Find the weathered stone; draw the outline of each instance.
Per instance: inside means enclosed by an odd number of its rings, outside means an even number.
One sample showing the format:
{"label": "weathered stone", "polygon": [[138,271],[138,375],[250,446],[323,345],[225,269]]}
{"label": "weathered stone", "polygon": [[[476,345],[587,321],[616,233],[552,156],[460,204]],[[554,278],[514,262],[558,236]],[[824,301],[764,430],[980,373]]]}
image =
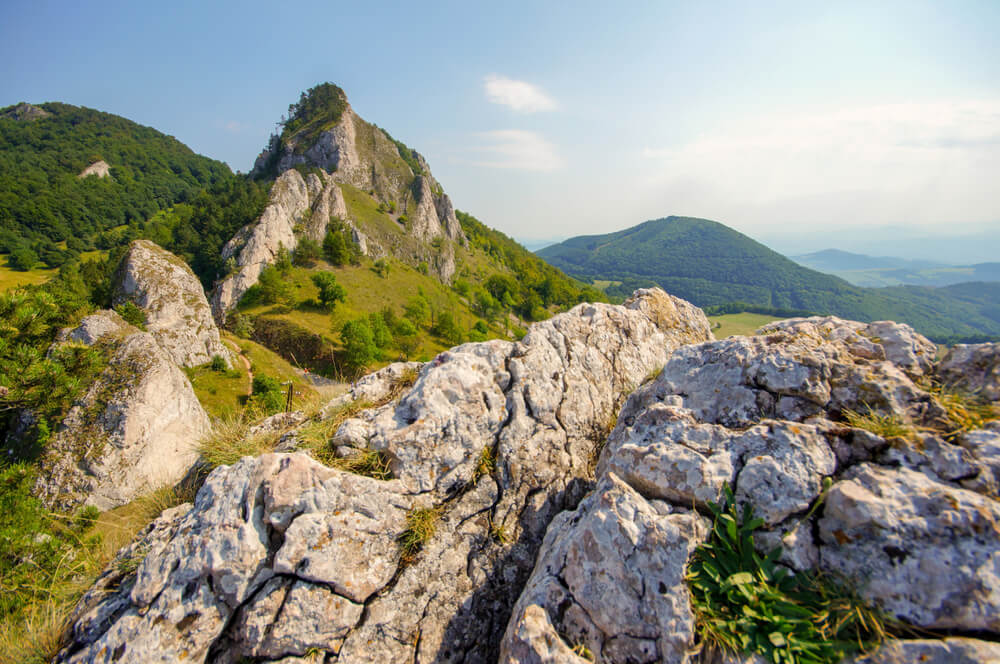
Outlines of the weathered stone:
{"label": "weathered stone", "polygon": [[[171,540],[148,555],[123,615],[105,632],[73,647],[81,660],[105,647],[135,653],[154,646],[168,658],[186,649],[189,659],[202,662],[210,650],[297,656],[304,642],[260,649],[268,637],[251,636],[272,609],[249,609],[268,581],[277,577],[320,585],[355,605],[365,602],[365,611],[339,644],[339,635],[316,647],[352,662],[495,660],[508,615],[532,567],[547,525],[560,510],[574,507],[586,490],[598,443],[624,397],[681,343],[708,339],[708,322],[695,307],[651,290],[623,307],[586,304],[534,326],[520,343],[492,342],[460,346],[423,365],[415,384],[398,396],[394,374],[407,377],[414,367],[398,367],[353,388],[352,399],[370,393],[395,399],[343,424],[360,423],[370,440],[399,462],[393,466],[398,479],[381,482],[325,468],[303,455],[267,455],[214,471],[202,489],[191,513]],[[397,539],[406,526],[406,513],[414,506],[436,509],[437,530],[405,568],[399,569]],[[183,634],[155,635],[158,617],[168,616],[176,622],[193,613]],[[297,625],[278,615],[270,633],[297,634]],[[631,652],[640,646],[619,638],[609,647]],[[645,501],[652,514],[664,506]],[[274,581],[267,594],[287,587]],[[494,466],[479,465],[485,455]],[[244,609],[248,619],[233,618]],[[224,626],[247,625],[246,631]]]}
{"label": "weathered stone", "polygon": [[146,329],[178,366],[191,367],[210,362],[215,355],[221,356],[231,367],[231,353],[222,343],[201,284],[190,268],[183,260],[147,240],[135,240],[129,247],[118,266],[114,277],[112,302],[115,306],[131,301],[144,311]]}
{"label": "weathered stone", "polygon": [[945,354],[937,368],[937,378],[944,385],[963,389],[988,401],[1000,401],[1000,343],[985,343],[972,345],[960,344],[954,346]]}
{"label": "weathered stone", "polygon": [[[396,539],[403,529],[410,500],[394,491],[394,485],[326,468],[305,455],[269,454],[215,470],[199,492],[193,508],[171,526],[170,536],[152,540],[131,587],[122,587],[88,609],[88,615],[110,615],[105,605],[114,607],[115,621],[103,624],[98,634],[89,622],[58,661],[87,662],[118,651],[120,662],[205,660],[214,644],[255,632],[260,626],[259,613],[266,613],[266,603],[245,612],[246,620],[235,621],[233,634],[223,633],[237,609],[252,606],[267,582],[276,576],[310,583],[293,584],[280,614],[296,620],[267,630],[260,643],[238,642],[247,653],[258,647],[276,657],[299,653],[306,641],[327,639],[320,647],[334,650],[340,637],[360,616],[360,607],[345,596],[365,598],[389,582],[396,568]],[[331,592],[312,584],[328,585]]]}
{"label": "weathered stone", "polygon": [[844,664],[1000,664],[1000,643],[967,638],[950,637],[939,640],[934,639],[914,640],[888,640],[874,652],[844,661]]}
{"label": "weathered stone", "polygon": [[92,163],[82,170],[80,174],[77,177],[81,179],[90,176],[95,176],[99,178],[105,178],[110,177],[110,165],[103,160],[99,160]]}
{"label": "weathered stone", "polygon": [[101,344],[109,355],[108,365],[68,413],[47,445],[35,491],[47,505],[68,510],[84,503],[106,509],[124,504],[143,493],[180,481],[197,460],[196,443],[210,431],[210,423],[187,378],[151,335],[128,325],[112,312],[100,312],[89,317],[75,330],[62,333],[60,338],[87,340]]}
{"label": "weathered stone", "polygon": [[[609,473],[574,512],[555,518],[540,551],[535,569],[516,605],[501,648],[500,662],[559,661],[547,658],[555,634],[569,646],[583,644],[600,661],[629,662],[687,662],[694,645],[694,619],[684,578],[689,555],[705,535],[706,526],[696,514],[659,515],[642,497],[614,475]],[[520,627],[528,607],[548,607],[548,624],[541,629]]]}
{"label": "weathered stone", "polygon": [[906,468],[888,469],[865,463],[848,470],[827,495],[823,517],[819,522],[821,539],[820,554],[822,569],[856,581],[862,595],[893,615],[925,628],[1000,631],[1000,503],[980,495],[933,479]]}

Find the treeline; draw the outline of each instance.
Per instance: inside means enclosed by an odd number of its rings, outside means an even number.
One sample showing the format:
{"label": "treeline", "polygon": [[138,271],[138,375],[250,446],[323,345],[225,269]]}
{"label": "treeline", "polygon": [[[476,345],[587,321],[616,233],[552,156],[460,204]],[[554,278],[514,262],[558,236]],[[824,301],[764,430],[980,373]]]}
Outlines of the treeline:
{"label": "treeline", "polygon": [[[60,103],[47,103],[40,106],[52,115],[34,120],[17,120],[0,111],[0,252],[29,248],[38,259],[53,267],[61,264],[59,252],[53,251],[54,243],[75,240],[74,252],[96,246],[99,233],[123,225],[133,225],[192,196],[205,187],[234,177],[226,164],[196,154],[174,138],[115,115]],[[101,159],[110,165],[110,177],[77,177],[84,168]]]}

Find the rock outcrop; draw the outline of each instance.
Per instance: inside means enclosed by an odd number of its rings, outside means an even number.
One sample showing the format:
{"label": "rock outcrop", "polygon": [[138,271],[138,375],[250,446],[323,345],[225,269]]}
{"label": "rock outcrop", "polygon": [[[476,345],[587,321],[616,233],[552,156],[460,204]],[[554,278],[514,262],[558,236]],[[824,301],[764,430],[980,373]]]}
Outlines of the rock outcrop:
{"label": "rock outcrop", "polygon": [[25,102],[21,102],[5,111],[2,116],[19,121],[29,122],[51,116],[51,113],[40,107]]}
{"label": "rock outcrop", "polygon": [[191,367],[210,362],[215,355],[222,356],[230,366],[232,362],[230,351],[222,343],[201,284],[188,265],[181,259],[148,240],[137,240],[132,243],[123,257],[114,275],[112,303],[117,306],[125,302],[134,302],[146,316],[145,327],[178,366]]}
{"label": "rock outcrop", "polygon": [[90,176],[95,176],[101,178],[110,177],[110,165],[101,159],[84,168],[78,176],[80,179]]}
{"label": "rock outcrop", "polygon": [[942,359],[937,370],[937,376],[944,385],[961,389],[991,401],[1000,400],[1000,342],[973,345],[959,344],[950,349]]}
{"label": "rock outcrop", "polygon": [[[817,569],[855,582],[859,593],[889,614],[918,627],[998,635],[1000,602],[1000,507],[996,492],[976,479],[992,471],[989,463],[935,433],[908,440],[884,437],[837,422],[846,409],[865,413],[868,406],[918,426],[940,421],[940,405],[914,381],[931,377],[934,346],[906,326],[882,322],[868,325],[829,318],[787,320],[760,330],[757,335],[687,346],[675,352],[655,380],[630,395],[598,463],[598,488],[579,507],[555,520],[505,634],[500,662],[582,662],[583,648],[601,662],[695,662],[695,636],[683,574],[689,553],[706,532],[697,510],[721,499],[724,485],[734,487],[737,502],[751,504],[766,525],[754,540],[762,553],[782,545],[781,562],[795,570]],[[994,643],[957,639],[934,642],[890,641],[871,661],[970,661],[996,651]],[[833,481],[815,517],[810,510],[821,498],[824,480]],[[620,616],[633,616],[627,628],[619,623]],[[992,435],[991,429],[966,435]]]}
{"label": "rock outcrop", "polygon": [[269,203],[259,219],[241,229],[223,248],[222,256],[224,260],[234,259],[236,270],[215,285],[211,306],[216,321],[221,325],[225,323],[226,314],[234,307],[249,288],[256,284],[263,269],[274,262],[281,249],[294,250],[302,236],[322,241],[331,218],[347,219],[347,211],[343,196],[338,185],[330,177],[311,174],[305,179],[295,170],[287,170],[278,177],[271,189]]}
{"label": "rock outcrop", "polygon": [[94,505],[103,510],[124,504],[143,493],[180,480],[197,460],[196,443],[210,428],[210,423],[187,378],[153,336],[128,324],[112,311],[100,311],[84,319],[77,328],[65,331],[57,343],[81,343],[102,348],[108,355],[107,366],[69,412],[47,445],[35,493],[49,506],[69,510],[81,504]]}
{"label": "rock outcrop", "polygon": [[[642,291],[624,306],[586,304],[534,326],[520,343],[496,341],[458,346],[422,366],[413,386],[395,399],[344,422],[330,443],[348,455],[368,446],[388,458],[395,478],[381,481],[330,469],[302,453],[270,454],[213,471],[187,514],[166,516],[147,535],[145,556],[134,577],[111,567],[98,586],[114,592],[89,594],[79,606],[70,644],[58,661],[84,662],[115,654],[116,661],[238,661],[242,656],[272,660],[318,652],[352,662],[495,661],[510,611],[531,570],[547,526],[560,511],[574,507],[589,488],[598,447],[623,398],[678,346],[712,338],[701,310],[658,291]],[[415,556],[402,560],[398,541],[418,509],[436,517],[436,532]],[[400,366],[356,389],[357,395],[392,396],[392,381],[414,368]],[[650,547],[659,537],[651,519]]]}
{"label": "rock outcrop", "polygon": [[[933,346],[906,326],[889,323],[860,324],[831,318],[796,319],[769,326],[753,337],[713,341],[702,312],[658,290],[639,291],[624,306],[584,305],[532,327],[520,342],[493,341],[459,346],[422,365],[393,365],[361,381],[324,411],[331,418],[353,400],[379,403],[340,423],[328,444],[341,456],[380,454],[393,477],[382,481],[326,467],[302,452],[273,453],[218,469],[208,477],[193,506],[166,513],[119,556],[145,555],[138,567],[113,564],[76,608],[70,643],[56,661],[303,661],[321,654],[327,662],[701,662],[760,663],[759,657],[698,654],[693,610],[685,576],[689,557],[710,531],[706,505],[720,500],[726,483],[765,520],[754,541],[761,553],[782,546],[780,562],[795,571],[815,569],[850,578],[863,598],[913,626],[995,639],[892,640],[865,661],[992,661],[1000,628],[1000,513],[995,480],[1000,425],[959,433],[940,426],[946,411],[924,387],[934,375]],[[849,426],[842,415],[872,409],[913,427],[904,439]],[[435,526],[405,553],[399,542],[417,537],[417,521]],[[298,436],[282,436],[284,450],[294,449]]]}

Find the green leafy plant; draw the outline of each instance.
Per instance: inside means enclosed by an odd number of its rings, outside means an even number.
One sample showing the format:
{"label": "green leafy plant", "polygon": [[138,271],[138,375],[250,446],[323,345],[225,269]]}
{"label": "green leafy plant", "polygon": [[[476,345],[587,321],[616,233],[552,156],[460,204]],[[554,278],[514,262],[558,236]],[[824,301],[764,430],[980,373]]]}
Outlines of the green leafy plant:
{"label": "green leafy plant", "polygon": [[126,301],[118,305],[113,309],[127,322],[142,330],[145,330],[146,317],[144,311],[133,302]]}
{"label": "green leafy plant", "polygon": [[781,552],[780,547],[761,557],[755,550],[753,533],[763,525],[763,519],[754,518],[749,504],[738,510],[731,489],[726,487],[723,505],[709,504],[714,519],[708,541],[697,549],[691,560],[687,575],[700,638],[706,646],[759,654],[778,664],[813,664],[837,662],[851,653],[868,650],[883,640],[886,634],[883,619],[876,611],[866,606],[842,583],[830,583],[826,578],[804,572],[792,576],[787,569],[776,564]]}

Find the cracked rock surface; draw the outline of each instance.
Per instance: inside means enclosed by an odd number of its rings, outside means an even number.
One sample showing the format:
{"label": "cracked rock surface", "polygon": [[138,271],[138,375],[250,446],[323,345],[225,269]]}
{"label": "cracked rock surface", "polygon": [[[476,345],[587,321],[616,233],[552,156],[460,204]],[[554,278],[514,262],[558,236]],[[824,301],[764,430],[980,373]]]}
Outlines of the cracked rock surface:
{"label": "cracked rock surface", "polygon": [[[905,326],[886,322],[863,324],[831,318],[781,320],[755,335],[685,346],[674,352],[659,376],[630,395],[599,457],[596,488],[574,509],[553,519],[531,576],[506,628],[500,661],[523,664],[596,662],[759,662],[759,657],[698,653],[684,573],[689,555],[707,534],[698,511],[721,499],[724,485],[733,486],[737,502],[752,504],[766,525],[754,538],[762,553],[782,545],[781,562],[796,570],[817,569],[848,578],[864,597],[892,615],[915,626],[979,634],[996,640],[1000,632],[1000,506],[996,494],[997,433],[996,425],[947,437],[927,431],[908,439],[888,438],[841,423],[845,409],[866,413],[868,407],[920,428],[941,423],[942,407],[921,386],[934,376],[934,345]],[[935,641],[890,641],[868,661],[994,661],[998,650],[995,642],[954,638]],[[955,353],[946,371],[966,374]],[[656,557],[640,553],[657,537]],[[981,367],[980,353],[966,353],[967,361]],[[824,498],[824,479],[832,483]]]}
{"label": "cracked rock surface", "polygon": [[[598,448],[626,396],[680,346],[712,338],[702,311],[659,290],[642,290],[623,306],[585,304],[534,326],[519,343],[493,342],[461,345],[423,365],[412,387],[385,405],[364,411],[341,425],[332,443],[348,454],[353,447],[374,446],[390,459],[395,479],[380,481],[328,468],[303,453],[269,454],[212,471],[189,511],[165,514],[144,537],[145,555],[133,576],[110,570],[78,606],[71,642],[59,655],[60,662],[239,661],[295,661],[318,654],[333,662],[495,662],[510,613],[533,567],[547,527],[557,513],[574,508],[591,487]],[[436,510],[436,532],[411,559],[401,560],[398,541],[414,508]],[[659,559],[650,547],[663,540],[656,511],[637,559]],[[630,652],[648,642],[649,627],[633,642],[621,639],[621,652]],[[356,392],[378,391],[388,372]],[[695,529],[696,518],[679,518],[677,528]],[[623,489],[622,510],[639,495]]]}

